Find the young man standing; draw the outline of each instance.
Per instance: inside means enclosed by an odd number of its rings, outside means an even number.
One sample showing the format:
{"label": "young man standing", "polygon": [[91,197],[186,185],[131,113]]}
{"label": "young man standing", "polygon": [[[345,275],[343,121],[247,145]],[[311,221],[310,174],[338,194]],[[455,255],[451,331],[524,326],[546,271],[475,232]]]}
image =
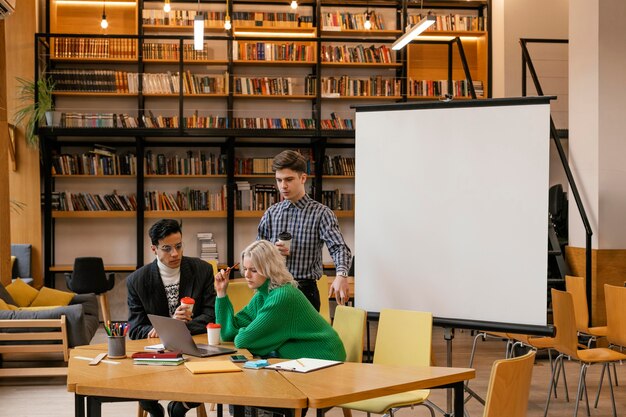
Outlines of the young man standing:
{"label": "young man standing", "polygon": [[[152,326],[147,315],[152,314],[170,317],[184,321],[192,334],[201,334],[205,332],[207,323],[215,321],[215,295],[213,270],[210,264],[197,258],[184,257],[181,225],[176,220],[163,219],[156,222],[149,230],[152,251],[157,258],[151,263],[142,267],[128,276],[127,281],[129,315],[130,339],[138,339],[159,337],[156,331]],[[198,403],[173,402],[168,404],[168,413],[170,417],[183,417],[190,408],[198,407]],[[142,408],[150,413],[151,417],[164,417],[164,409],[157,401],[141,400]],[[181,297],[192,297],[195,302],[193,308],[181,307]]]}
{"label": "young man standing", "polygon": [[[278,189],[284,200],[271,206],[264,214],[258,227],[257,239],[263,239],[275,243],[282,255],[286,256],[287,268],[298,282],[300,289],[319,312],[320,298],[316,281],[323,275],[322,252],[325,243],[335,263],[337,276],[330,291],[329,296],[334,292],[338,304],[345,304],[350,297],[347,276],[352,260],[352,254],[341,233],[336,216],[330,208],[314,200],[306,194],[305,185],[307,179],[306,168],[306,159],[297,151],[285,150],[274,158],[272,168],[274,172]],[[284,232],[291,234],[291,241],[289,247],[279,240],[279,235]]]}

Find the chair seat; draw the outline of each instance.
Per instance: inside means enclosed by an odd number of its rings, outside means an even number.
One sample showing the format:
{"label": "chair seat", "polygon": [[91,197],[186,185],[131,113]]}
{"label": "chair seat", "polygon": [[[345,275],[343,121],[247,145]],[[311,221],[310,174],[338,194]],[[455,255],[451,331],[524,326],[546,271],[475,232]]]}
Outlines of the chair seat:
{"label": "chair seat", "polygon": [[606,337],[607,335],[607,327],[605,326],[598,326],[596,327],[590,327],[586,329],[586,330],[582,332],[596,337]]}
{"label": "chair seat", "polygon": [[430,393],[430,390],[415,390],[406,392],[384,396],[367,400],[353,402],[340,405],[340,407],[377,414],[386,414],[390,408],[404,407],[424,402],[428,397]]}
{"label": "chair seat", "polygon": [[593,348],[591,349],[585,349],[577,351],[578,358],[582,361],[586,363],[613,362],[614,361],[626,360],[626,355],[608,348]]}

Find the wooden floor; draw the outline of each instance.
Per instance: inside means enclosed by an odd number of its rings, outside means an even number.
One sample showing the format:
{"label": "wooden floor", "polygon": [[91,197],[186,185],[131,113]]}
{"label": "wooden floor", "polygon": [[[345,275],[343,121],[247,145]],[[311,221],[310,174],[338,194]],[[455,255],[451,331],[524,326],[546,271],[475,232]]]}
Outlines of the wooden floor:
{"label": "wooden floor", "polygon": [[[66,391],[64,378],[49,378],[45,379],[29,378],[0,378],[0,415],[5,416],[52,417],[73,416],[73,395]],[[485,395],[492,361],[504,357],[505,342],[497,340],[478,341],[476,365],[477,377],[469,386],[482,396]],[[530,397],[528,417],[542,417],[547,394],[547,387],[550,374],[548,359],[538,359],[534,368]],[[559,387],[559,398],[552,401],[549,416],[573,416],[575,393],[579,367],[576,363],[567,362],[566,369],[571,400],[568,404],[564,399],[562,383]],[[453,365],[461,367],[467,366],[473,337],[468,333],[457,330],[453,342]],[[619,382],[623,384],[615,388],[615,393],[618,415],[626,417],[626,366],[617,365]],[[103,406],[103,417],[136,416],[136,403],[110,403]],[[446,346],[441,329],[435,329],[434,336],[435,355],[439,365],[445,365]],[[612,416],[608,389],[603,389],[598,409],[591,409],[591,416]],[[601,368],[596,366],[589,369],[588,374],[589,397],[592,407]],[[430,415],[423,407],[418,407],[413,410],[408,409],[395,413],[399,417],[414,416],[418,417]],[[470,399],[466,406],[470,416],[482,416],[483,408],[476,400]],[[430,399],[444,409],[446,402],[445,391],[432,391]],[[330,417],[341,417],[342,413],[334,408],[326,415]],[[93,343],[99,343],[105,340],[100,330]],[[362,413],[354,412],[354,417],[365,417]],[[586,411],[582,407],[578,414],[583,417]],[[189,412],[189,417],[195,417],[195,412]],[[309,416],[315,415],[310,411]]]}

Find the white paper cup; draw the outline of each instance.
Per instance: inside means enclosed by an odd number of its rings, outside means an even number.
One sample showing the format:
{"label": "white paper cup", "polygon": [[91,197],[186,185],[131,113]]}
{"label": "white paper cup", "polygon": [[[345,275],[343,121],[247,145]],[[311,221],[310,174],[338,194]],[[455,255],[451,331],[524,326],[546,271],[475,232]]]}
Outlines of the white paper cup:
{"label": "white paper cup", "polygon": [[220,338],[221,326],[218,324],[213,323],[209,323],[206,327],[207,328],[208,344],[211,345],[219,345],[220,343]]}

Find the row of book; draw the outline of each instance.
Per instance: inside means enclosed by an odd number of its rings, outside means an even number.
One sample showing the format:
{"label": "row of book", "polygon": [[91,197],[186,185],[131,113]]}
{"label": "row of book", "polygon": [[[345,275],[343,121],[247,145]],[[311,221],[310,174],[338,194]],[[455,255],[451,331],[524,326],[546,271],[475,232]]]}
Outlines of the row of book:
{"label": "row of book", "polygon": [[334,175],[355,176],[355,157],[345,157],[341,155],[329,156],[331,155],[325,155],[323,167],[323,175]]}
{"label": "row of book", "polygon": [[[166,12],[162,9],[142,9],[142,20],[144,25],[170,26],[193,27],[194,20],[198,12],[194,10],[171,10],[170,12]],[[225,11],[202,11],[204,18],[204,27],[223,27],[223,23],[226,15]]]}
{"label": "row of book", "polygon": [[[273,174],[272,166],[273,162],[273,157],[268,157],[266,158],[235,158],[235,175],[264,175]],[[310,175],[315,172],[315,164],[310,153],[304,152],[300,151],[307,159],[307,164],[306,173]]]}
{"label": "row of book", "polygon": [[280,201],[280,196],[274,184],[251,184],[247,181],[236,181],[235,204],[235,209],[238,210],[248,211],[253,210],[265,210],[274,204]]}
{"label": "row of book", "polygon": [[[180,48],[179,43],[149,42],[144,42],[143,47],[143,58],[147,60],[180,60]],[[192,43],[183,43],[183,61],[205,61],[213,59],[213,51],[209,42],[204,42],[203,49],[197,51]]]}
{"label": "row of book", "polygon": [[237,27],[283,27],[281,28],[295,27],[299,27],[300,18],[299,14],[286,12],[262,12],[258,11],[254,12],[237,11],[232,13],[233,24]]}
{"label": "row of book", "polygon": [[390,48],[386,45],[374,46],[376,45],[364,46],[360,44],[355,46],[343,45],[338,46],[328,45],[321,45],[321,56],[322,62],[331,63],[329,62],[346,63],[393,63],[392,52]]}
{"label": "row of book", "polygon": [[[469,89],[469,84],[468,80],[452,80],[452,91],[449,91],[447,80],[417,80],[409,79],[408,90],[408,95],[411,96],[430,97],[435,96],[435,97],[449,94],[455,97],[467,97],[471,95]],[[473,85],[477,96],[481,98],[484,94],[483,83],[479,80],[473,80]]]}
{"label": "row of book", "polygon": [[[435,23],[426,30],[429,31],[484,31],[486,27],[486,18],[482,16],[465,15],[455,14],[437,14]],[[426,14],[408,15],[408,23],[411,25],[415,25],[427,16]]]}
{"label": "row of book", "polygon": [[[60,118],[60,127],[65,128],[136,128],[140,127],[153,128],[179,128],[179,116],[166,116],[160,115],[154,116],[150,110],[148,115],[142,115],[140,119],[127,114],[62,112]],[[266,118],[260,117],[230,118],[219,116],[199,116],[195,114],[184,118],[185,127],[192,128],[227,129],[231,128],[238,129],[316,129],[316,123],[314,119],[308,118]],[[321,120],[321,129],[339,130],[343,129],[354,130],[354,122],[350,119],[341,120],[336,117]]]}
{"label": "row of book", "polygon": [[354,201],[355,193],[343,193],[338,189],[335,190],[326,190],[322,191],[322,204],[327,205],[331,210],[342,211],[342,210],[349,211],[354,211]]}
{"label": "row of book", "polygon": [[124,38],[114,38],[110,39],[100,38],[78,38],[57,37],[53,38],[52,58],[96,58],[119,59],[136,59],[137,55],[137,43],[136,39]]}
{"label": "row of book", "polygon": [[188,150],[185,157],[178,155],[170,156],[160,153],[155,155],[151,150],[148,150],[144,159],[144,174],[149,175],[226,175],[226,155],[222,154],[218,155],[211,153],[207,154],[202,151],[195,152]]}
{"label": "row of book", "polygon": [[336,95],[343,97],[368,96],[377,97],[400,96],[402,92],[402,84],[401,80],[394,78],[388,78],[380,76],[372,76],[366,79],[362,78],[356,78],[345,75],[338,77],[322,77],[322,96],[329,97]]}
{"label": "row of book", "polygon": [[[183,94],[224,94],[228,92],[228,73],[218,75],[212,74],[193,74],[189,70],[182,72],[183,80]],[[143,73],[142,78],[144,94],[179,94],[180,90],[180,74],[177,72],[168,72],[166,73]],[[137,74],[130,74],[129,79],[129,93],[137,93],[138,89],[137,83]]]}
{"label": "row of book", "polygon": [[213,237],[213,233],[209,232],[198,232],[197,235],[199,250],[199,256],[201,260],[208,261],[215,260],[216,262],[219,258],[219,254],[217,249],[217,245]]}
{"label": "row of book", "polygon": [[323,30],[328,31],[357,30],[366,30],[365,25],[366,20],[369,20],[371,26],[369,30],[385,30],[385,26],[382,17],[378,15],[375,11],[369,11],[369,13],[354,13],[335,11],[336,12],[322,14],[322,24]]}
{"label": "row of book", "polygon": [[295,82],[292,77],[234,77],[234,92],[238,94],[253,95],[293,95],[293,85]]}
{"label": "row of book", "polygon": [[314,62],[316,58],[315,53],[316,53],[315,44],[311,42],[265,42],[243,41],[233,41],[233,61],[279,61],[302,62]]}
{"label": "row of book", "polygon": [[91,153],[81,154],[61,154],[52,156],[52,175],[136,175],[137,171],[136,162],[136,156],[130,152],[123,155],[114,155],[108,156]]}
{"label": "row of book", "polygon": [[110,194],[75,193],[63,192],[52,192],[52,209],[58,211],[136,211],[137,207],[136,199],[134,194],[125,195],[119,194],[115,190]]}
{"label": "row of book", "polygon": [[158,190],[144,192],[144,201],[146,210],[153,211],[222,211],[226,210],[226,185],[223,185],[220,191],[216,192],[215,191],[186,188],[175,193],[156,191]]}

